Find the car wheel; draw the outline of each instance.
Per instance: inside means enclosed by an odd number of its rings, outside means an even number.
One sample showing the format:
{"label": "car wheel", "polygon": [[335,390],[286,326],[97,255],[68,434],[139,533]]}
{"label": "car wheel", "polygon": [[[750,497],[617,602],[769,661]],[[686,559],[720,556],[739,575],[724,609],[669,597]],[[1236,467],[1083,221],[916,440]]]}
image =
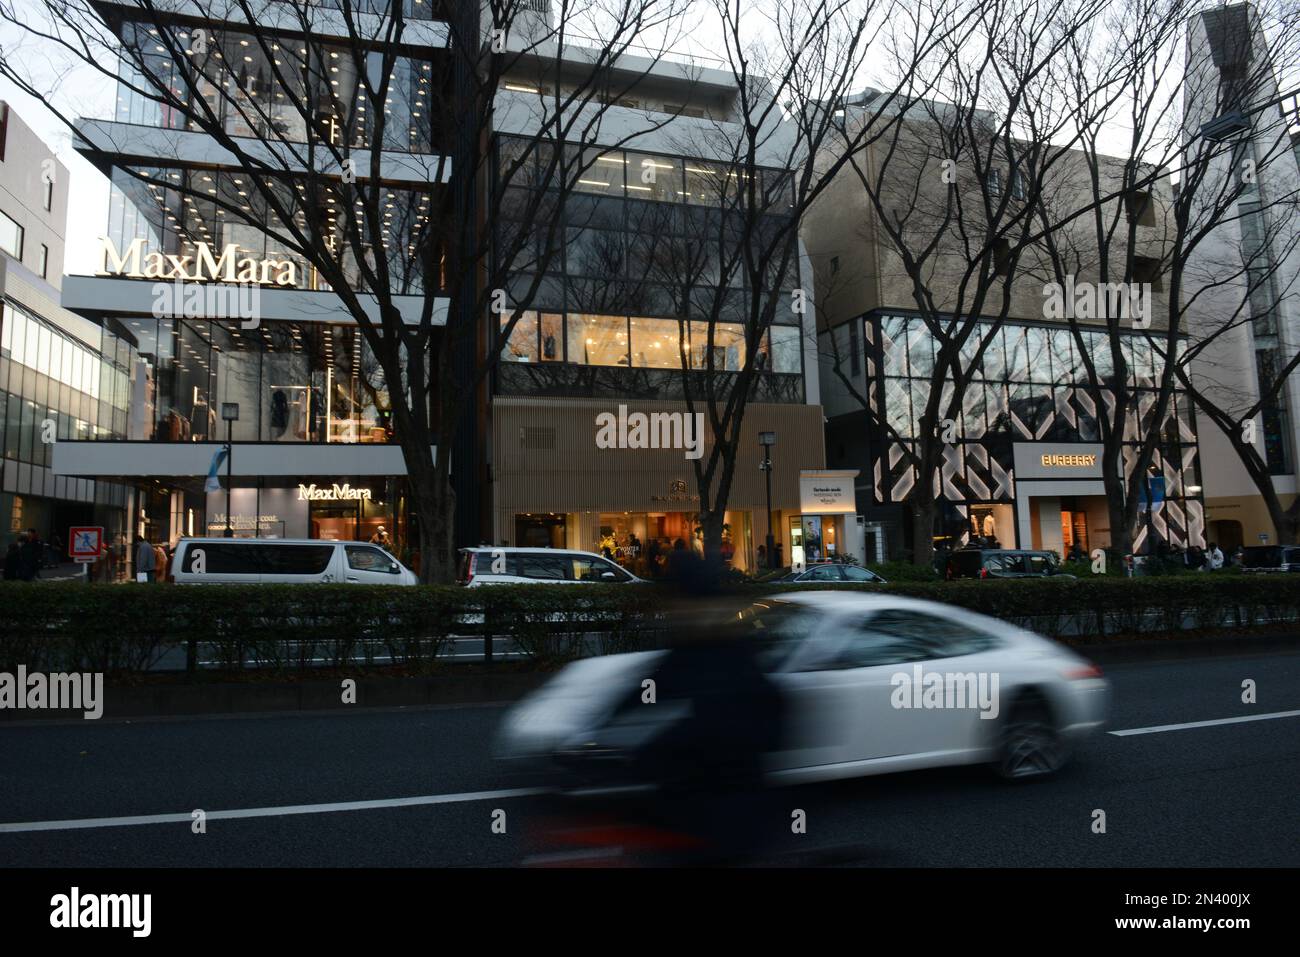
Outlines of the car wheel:
{"label": "car wheel", "polygon": [[1007,780],[1015,781],[1046,777],[1054,773],[1066,762],[1066,748],[1053,722],[1050,711],[1041,700],[1029,700],[1014,705],[1008,719],[1001,729],[995,767],[1001,777]]}

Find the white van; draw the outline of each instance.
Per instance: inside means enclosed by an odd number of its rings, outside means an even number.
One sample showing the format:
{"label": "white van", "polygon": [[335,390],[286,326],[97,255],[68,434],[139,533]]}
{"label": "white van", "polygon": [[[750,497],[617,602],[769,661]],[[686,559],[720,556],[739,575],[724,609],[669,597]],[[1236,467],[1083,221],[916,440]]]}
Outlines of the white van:
{"label": "white van", "polygon": [[382,548],[367,543],[303,539],[217,538],[181,538],[172,560],[173,579],[179,584],[221,583],[340,583],[417,585],[418,577]]}
{"label": "white van", "polygon": [[529,547],[503,547],[480,546],[460,549],[461,559],[458,583],[472,587],[490,584],[573,584],[582,583],[645,584],[645,581],[600,555],[584,551]]}

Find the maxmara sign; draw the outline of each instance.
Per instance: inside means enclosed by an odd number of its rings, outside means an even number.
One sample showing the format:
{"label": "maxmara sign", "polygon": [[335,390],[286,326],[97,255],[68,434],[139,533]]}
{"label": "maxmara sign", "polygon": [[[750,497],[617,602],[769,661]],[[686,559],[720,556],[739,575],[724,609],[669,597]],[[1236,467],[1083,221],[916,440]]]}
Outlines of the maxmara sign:
{"label": "maxmara sign", "polygon": [[105,237],[102,241],[106,266],[98,274],[144,279],[204,282],[252,283],[282,286],[297,286],[297,263],[288,260],[240,258],[236,244],[226,244],[219,257],[214,257],[212,247],[205,243],[197,243],[193,255],[174,255],[157,252],[144,253],[145,240],[137,237],[121,254],[111,240]]}
{"label": "maxmara sign", "polygon": [[354,488],[346,483],[342,485],[337,484],[327,487],[319,487],[314,483],[310,485],[298,484],[298,500],[316,501],[371,500],[372,493],[370,488]]}

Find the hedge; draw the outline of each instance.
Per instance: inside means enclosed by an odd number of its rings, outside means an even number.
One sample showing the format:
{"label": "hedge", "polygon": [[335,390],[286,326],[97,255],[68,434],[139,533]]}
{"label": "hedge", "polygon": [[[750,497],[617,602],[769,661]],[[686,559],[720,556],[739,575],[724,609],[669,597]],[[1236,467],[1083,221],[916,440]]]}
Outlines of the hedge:
{"label": "hedge", "polygon": [[[179,586],[160,584],[55,584],[6,582],[0,585],[0,671],[12,672],[20,663],[32,670],[130,672],[146,670],[165,653],[214,660],[221,668],[238,669],[249,659],[259,668],[282,673],[319,665],[370,664],[381,654],[397,665],[418,671],[432,668],[451,635],[489,634],[502,644],[506,638],[536,661],[550,664],[593,651],[602,654],[650,647],[661,641],[666,592],[658,586],[587,585],[566,587],[494,586],[470,589],[452,586]],[[781,592],[826,589],[898,594],[956,605],[1071,642],[1161,637],[1226,630],[1247,633],[1297,626],[1300,621],[1300,576],[1206,574],[1191,576],[895,583],[884,586],[732,586],[727,594],[738,599]]]}

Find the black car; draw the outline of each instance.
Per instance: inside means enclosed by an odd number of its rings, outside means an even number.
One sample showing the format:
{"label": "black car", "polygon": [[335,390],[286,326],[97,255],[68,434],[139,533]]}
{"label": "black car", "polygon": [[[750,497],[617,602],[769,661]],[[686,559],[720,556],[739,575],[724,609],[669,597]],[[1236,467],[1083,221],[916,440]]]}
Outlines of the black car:
{"label": "black car", "polygon": [[1038,550],[969,548],[956,551],[949,556],[945,565],[944,577],[949,580],[965,578],[1029,578],[1052,577],[1071,578],[1075,577],[1062,571],[1055,552]]}
{"label": "black car", "polygon": [[1300,572],[1300,547],[1292,547],[1277,545],[1267,546],[1248,546],[1243,549],[1243,567],[1246,572],[1264,573],[1275,572]]}
{"label": "black car", "polygon": [[758,579],[764,583],[871,583],[886,584],[885,579],[867,569],[854,565],[838,563],[818,563],[803,569],[794,569],[788,566],[768,573]]}

